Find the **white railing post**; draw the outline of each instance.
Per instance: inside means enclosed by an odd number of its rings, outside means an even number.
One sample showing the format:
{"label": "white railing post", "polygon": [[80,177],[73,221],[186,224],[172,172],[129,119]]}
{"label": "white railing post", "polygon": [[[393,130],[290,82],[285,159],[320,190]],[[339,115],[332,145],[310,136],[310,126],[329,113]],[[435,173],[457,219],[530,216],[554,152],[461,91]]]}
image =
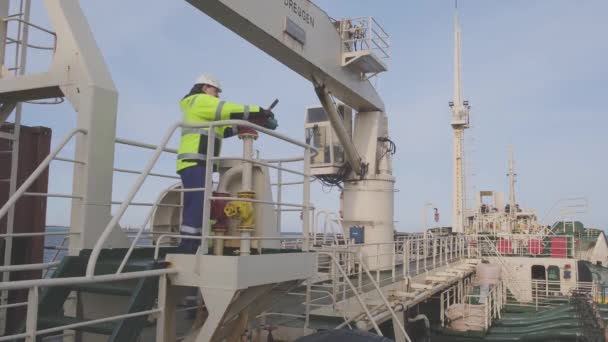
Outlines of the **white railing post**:
{"label": "white railing post", "polygon": [[167,297],[168,289],[168,279],[166,275],[159,276],[159,284],[157,304],[160,311],[156,321],[156,341],[159,342],[170,340],[169,332],[170,328],[167,323],[170,321],[169,316],[170,314],[174,314],[174,312],[168,312],[167,305],[168,295]]}
{"label": "white railing post", "polygon": [[396,256],[397,242],[393,242],[395,243],[391,243],[392,247],[392,255],[391,253],[392,261],[392,279],[393,283],[395,281],[396,271]]}
{"label": "white railing post", "polygon": [[440,297],[440,313],[441,327],[444,327],[444,314],[445,316],[444,309],[444,292],[441,292]]}
{"label": "white railing post", "polygon": [[484,330],[487,330],[488,326],[488,317],[489,313],[488,308],[488,297],[486,297],[484,305]]}
{"label": "white railing post", "polygon": [[[215,149],[215,137],[216,135],[215,128],[213,125],[209,127],[207,137],[207,149],[206,154],[208,159],[206,163],[205,174],[204,197],[203,204],[201,237],[200,254],[204,255],[208,253],[207,238],[210,234],[210,224],[211,205],[210,198],[213,192],[212,185],[212,181],[213,169],[215,162],[213,158]],[[249,253],[249,250],[244,253]],[[217,241],[213,243],[219,243]]]}
{"label": "white railing post", "polygon": [[303,223],[304,243],[303,250],[308,251],[310,247],[310,238],[309,234],[310,230],[310,218],[309,214],[310,196],[310,161],[311,155],[309,147],[304,147],[304,162],[303,197],[303,204],[302,213]]}
{"label": "white railing post", "polygon": [[[399,329],[403,334],[408,342],[412,342],[404,327],[402,322],[398,318],[390,303],[386,297],[383,293],[378,283],[374,282],[371,274],[367,266],[363,265],[363,269],[371,281],[381,299],[388,310],[390,312],[393,319],[393,324],[396,323]],[[372,316],[372,322],[375,328],[377,326]]]}
{"label": "white railing post", "polygon": [[28,342],[36,342],[37,321],[38,317],[38,312],[39,294],[37,285],[29,288],[28,295],[28,301],[26,321],[26,333],[27,335],[25,341]]}
{"label": "white railing post", "polygon": [[420,272],[419,273],[420,267],[420,239],[418,238],[416,238],[416,274],[417,276]]}
{"label": "white railing post", "polygon": [[432,241],[432,252],[433,256],[432,261],[433,269],[437,268],[436,267],[436,260],[437,248],[436,243],[437,239],[435,238],[433,238]]}
{"label": "white railing post", "polygon": [[427,237],[426,228],[425,226],[425,232],[423,238],[423,267],[425,272],[428,272],[427,264],[428,254],[428,241]]}
{"label": "white railing post", "polygon": [[106,240],[117,225],[119,220],[123,216],[129,205],[134,198],[144,182],[147,176],[154,166],[174,132],[182,123],[176,123],[168,130],[151,158],[131,189],[131,190],[108,224],[107,224],[94,247],[89,258],[86,271],[86,277],[93,277],[97,259]]}
{"label": "white railing post", "polygon": [[[309,325],[310,319],[310,315],[311,293],[311,286],[312,278],[308,278],[306,281],[306,286],[305,307],[305,321],[303,329],[303,333],[306,334]],[[335,311],[335,307],[336,301],[334,296],[333,301],[333,305]]]}
{"label": "white railing post", "polygon": [[282,186],[283,188],[282,179],[282,161],[279,161],[278,163],[277,184],[278,182],[277,189],[277,226],[280,233],[281,229],[282,213],[282,208],[281,204],[282,200]]}

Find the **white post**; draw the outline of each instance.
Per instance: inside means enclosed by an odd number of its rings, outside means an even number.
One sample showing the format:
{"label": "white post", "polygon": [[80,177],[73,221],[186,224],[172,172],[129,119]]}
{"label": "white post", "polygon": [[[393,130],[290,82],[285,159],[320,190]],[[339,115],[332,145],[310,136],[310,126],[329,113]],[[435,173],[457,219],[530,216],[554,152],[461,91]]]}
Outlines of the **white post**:
{"label": "white post", "polygon": [[420,240],[418,237],[416,240],[416,275],[420,274],[419,273],[420,255]]}
{"label": "white post", "polygon": [[427,261],[428,255],[427,257],[428,244],[427,233],[425,229],[424,233],[423,250],[423,267],[425,272],[427,272],[428,271],[427,266]]}
{"label": "white post", "polygon": [[174,291],[170,291],[170,284],[167,275],[161,275],[159,278],[158,303],[158,308],[161,310],[157,319],[156,334],[156,342],[171,341],[175,339],[175,328],[174,324],[175,318],[175,300]]}
{"label": "white post", "polygon": [[440,297],[440,313],[441,327],[444,327],[444,292],[441,292]]}
{"label": "white post", "polygon": [[310,161],[311,151],[307,146],[304,150],[304,163],[303,196],[303,203],[302,214],[303,224],[304,242],[303,251],[308,251],[310,247],[309,237],[310,226],[309,228],[310,222],[309,210],[310,202]]}
{"label": "white post", "polygon": [[[242,183],[241,192],[253,192],[253,164],[249,160],[253,158],[253,142],[257,137],[257,133],[245,133],[238,136],[243,142],[243,159],[246,161],[242,162],[244,166],[242,174]],[[241,238],[240,243],[240,255],[250,255],[251,243],[252,229],[248,227],[249,228],[239,229]]]}
{"label": "white post", "polygon": [[404,243],[403,248],[403,278],[406,279],[408,274],[409,274],[409,252],[410,248],[409,247],[410,241],[408,240],[404,240],[403,243]]}
{"label": "white post", "polygon": [[[308,278],[306,281],[306,286],[305,307],[305,321],[303,329],[303,334],[306,334],[309,325],[310,319],[310,315],[311,289],[311,283],[312,279]],[[334,310],[335,308],[335,297],[333,302],[334,306]]]}
{"label": "white post", "polygon": [[438,239],[434,238],[433,237],[432,244],[433,257],[432,264],[434,270],[436,267],[436,257],[437,251],[436,240]]}
{"label": "white post", "polygon": [[[277,185],[277,226],[279,230],[279,234],[281,231],[282,209],[281,203],[282,201],[282,185],[283,187],[282,180],[282,163],[280,160],[278,163]],[[315,217],[314,214],[313,217]]]}
{"label": "white post", "polygon": [[38,287],[34,286],[29,289],[28,294],[28,301],[26,321],[26,331],[27,335],[25,341],[28,342],[36,342],[36,337],[37,325],[39,296],[38,293]]}
{"label": "white post", "polygon": [[395,251],[397,247],[397,243],[396,242],[391,244],[392,246],[392,251],[391,255],[392,259],[392,279],[393,283],[395,281],[396,269],[396,253]]}
{"label": "white post", "polygon": [[[248,192],[252,191],[253,164],[249,161],[243,161],[244,166],[242,174],[242,191],[246,191]],[[239,135],[239,137],[243,142],[243,159],[247,160],[252,159],[253,155],[253,142],[257,136],[248,133]]]}
{"label": "white post", "polygon": [[[210,199],[213,189],[212,190],[213,185],[212,181],[213,167],[215,161],[209,162],[206,163],[205,175],[205,179],[202,222],[202,233],[200,253],[204,255],[208,253],[207,242],[207,236],[209,236],[210,230],[210,223],[209,225],[211,210],[211,206]],[[208,139],[206,155],[208,156],[208,160],[214,155],[215,145],[215,127],[211,126],[208,130],[207,140]]]}

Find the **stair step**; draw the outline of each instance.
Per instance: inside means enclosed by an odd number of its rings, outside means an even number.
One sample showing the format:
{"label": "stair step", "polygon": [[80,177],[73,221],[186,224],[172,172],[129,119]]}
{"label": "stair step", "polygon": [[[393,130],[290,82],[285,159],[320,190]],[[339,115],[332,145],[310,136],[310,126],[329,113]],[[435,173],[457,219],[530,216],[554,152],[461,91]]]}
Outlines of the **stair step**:
{"label": "stair step", "polygon": [[449,280],[449,277],[443,276],[430,275],[425,277],[427,281],[436,282],[443,282]]}
{"label": "stair step", "polygon": [[433,288],[433,285],[423,284],[417,283],[413,283],[409,285],[414,289],[419,289],[428,290]]}
{"label": "stair step", "polygon": [[92,283],[90,284],[83,284],[71,286],[70,289],[76,291],[108,295],[125,296],[130,296],[133,294],[134,288],[130,286],[121,285],[113,283]]}
{"label": "stair step", "polygon": [[392,292],[393,296],[405,298],[414,298],[419,295],[420,292],[411,292],[397,291]]}
{"label": "stair step", "polygon": [[[80,323],[88,321],[88,320],[73,317],[65,316],[41,316],[38,320],[39,330],[42,326],[43,329],[68,325]],[[102,323],[97,323],[74,328],[69,330],[74,330],[81,331],[98,334],[107,335],[111,335],[113,332],[115,326],[115,322],[106,322]]]}

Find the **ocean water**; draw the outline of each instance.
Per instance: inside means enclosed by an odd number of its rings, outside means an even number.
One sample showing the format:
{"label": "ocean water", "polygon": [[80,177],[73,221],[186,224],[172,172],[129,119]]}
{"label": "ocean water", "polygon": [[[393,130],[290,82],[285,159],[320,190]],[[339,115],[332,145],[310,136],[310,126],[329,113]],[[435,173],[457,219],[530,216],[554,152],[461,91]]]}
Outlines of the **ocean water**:
{"label": "ocean water", "polygon": [[[44,260],[45,263],[50,262],[54,260],[61,260],[63,256],[67,255],[67,249],[69,242],[67,236],[57,235],[50,235],[45,237],[45,241]],[[51,226],[47,226],[46,231],[55,233],[64,232],[68,232],[68,227]]]}

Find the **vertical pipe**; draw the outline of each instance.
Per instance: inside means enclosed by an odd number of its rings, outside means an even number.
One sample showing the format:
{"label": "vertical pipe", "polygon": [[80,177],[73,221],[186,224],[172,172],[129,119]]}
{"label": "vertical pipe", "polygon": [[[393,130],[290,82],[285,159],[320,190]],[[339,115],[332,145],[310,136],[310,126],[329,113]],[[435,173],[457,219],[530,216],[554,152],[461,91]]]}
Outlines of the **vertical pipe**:
{"label": "vertical pipe", "polygon": [[[217,256],[219,256],[223,255],[224,249],[224,240],[220,239],[214,239],[213,242],[213,254]],[[214,235],[218,237],[224,236],[225,235],[223,231],[214,231]]]}
{"label": "vertical pipe", "polygon": [[[247,133],[239,135],[239,137],[243,142],[243,158],[245,161],[243,162],[242,183],[241,191],[251,193],[253,190],[253,165],[250,160],[253,158],[253,142],[257,135]],[[252,230],[256,229],[247,228],[245,229],[240,229],[240,234],[241,238],[240,243],[240,255],[250,255]],[[219,246],[219,243],[215,244]]]}
{"label": "vertical pipe", "polygon": [[253,153],[253,143],[255,136],[251,134],[243,134],[238,137],[243,140],[243,157],[246,161],[243,162],[244,165],[242,173],[242,191],[249,192],[253,191],[252,186],[253,168],[253,164],[248,160],[252,159]]}
{"label": "vertical pipe", "polygon": [[241,256],[245,256],[250,255],[251,245],[251,229],[241,229],[240,232],[241,239],[240,242],[240,254]]}

